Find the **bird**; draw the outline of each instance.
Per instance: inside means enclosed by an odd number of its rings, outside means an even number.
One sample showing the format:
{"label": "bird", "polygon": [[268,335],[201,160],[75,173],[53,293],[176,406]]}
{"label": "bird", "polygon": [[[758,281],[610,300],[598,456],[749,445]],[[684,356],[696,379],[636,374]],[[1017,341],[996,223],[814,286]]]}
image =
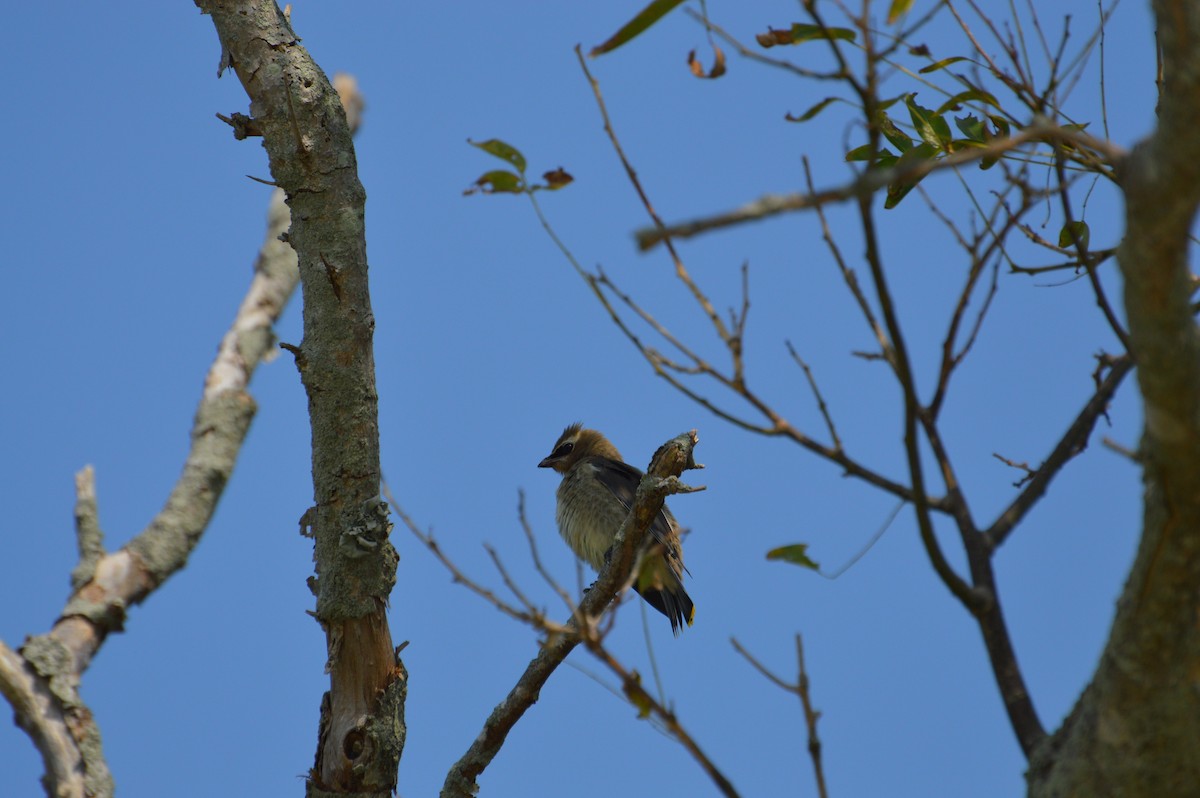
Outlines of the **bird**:
{"label": "bird", "polygon": [[[629,513],[643,472],[624,462],[616,447],[601,433],[577,423],[567,427],[555,443],[550,454],[539,462],[538,468],[551,468],[563,476],[557,491],[556,520],[562,537],[577,556],[599,572],[607,561],[617,532]],[[684,569],[679,525],[665,504],[651,525],[644,550],[648,557],[633,587],[648,604],[667,617],[676,637],[684,623],[691,627],[695,613],[694,603],[681,583]]]}

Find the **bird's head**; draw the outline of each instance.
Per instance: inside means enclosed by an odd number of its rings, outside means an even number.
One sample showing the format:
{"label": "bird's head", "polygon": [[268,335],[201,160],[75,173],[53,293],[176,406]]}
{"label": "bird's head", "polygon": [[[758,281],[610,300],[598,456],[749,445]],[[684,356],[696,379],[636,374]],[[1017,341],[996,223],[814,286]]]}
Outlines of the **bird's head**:
{"label": "bird's head", "polygon": [[553,446],[551,454],[538,463],[538,468],[551,468],[563,475],[581,459],[590,456],[599,456],[620,461],[621,457],[616,448],[599,431],[583,428],[579,422],[566,428]]}

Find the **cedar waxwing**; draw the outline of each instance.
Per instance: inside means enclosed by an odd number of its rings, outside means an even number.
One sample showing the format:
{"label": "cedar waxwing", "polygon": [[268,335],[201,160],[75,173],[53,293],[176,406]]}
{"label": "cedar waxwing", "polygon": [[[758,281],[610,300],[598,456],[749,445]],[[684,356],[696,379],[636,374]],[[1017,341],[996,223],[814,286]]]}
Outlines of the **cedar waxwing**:
{"label": "cedar waxwing", "polygon": [[[598,431],[585,429],[578,423],[566,428],[553,447],[552,453],[539,463],[540,468],[552,468],[563,476],[557,495],[556,521],[563,537],[575,554],[599,572],[605,563],[617,532],[629,513],[643,472],[624,462],[616,448]],[[674,633],[678,635],[682,623],[693,624],[694,606],[682,584],[683,563],[678,523],[664,504],[647,535],[646,548],[654,547],[633,586],[643,599],[669,619]]]}

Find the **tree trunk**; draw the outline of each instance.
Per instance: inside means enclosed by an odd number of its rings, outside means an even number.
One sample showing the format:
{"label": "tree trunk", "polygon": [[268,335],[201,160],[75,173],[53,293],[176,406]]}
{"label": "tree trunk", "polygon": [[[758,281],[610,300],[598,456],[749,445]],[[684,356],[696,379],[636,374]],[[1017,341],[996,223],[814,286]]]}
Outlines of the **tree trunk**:
{"label": "tree trunk", "polygon": [[[1200,340],[1191,305],[1194,282],[1188,266],[1189,233],[1200,196],[1200,39],[1200,5],[1162,0],[1154,3],[1163,68],[1158,129],[1132,152],[1119,172],[1126,197],[1126,235],[1118,252],[1131,345],[1144,404],[1145,428],[1140,452],[1145,486],[1143,532],[1135,562],[1118,603],[1115,619],[1097,671],[1062,727],[1034,754],[1028,777],[1031,796],[1180,796],[1200,791],[1200,465]],[[1097,545],[1104,545],[1105,530],[1097,529]]]}

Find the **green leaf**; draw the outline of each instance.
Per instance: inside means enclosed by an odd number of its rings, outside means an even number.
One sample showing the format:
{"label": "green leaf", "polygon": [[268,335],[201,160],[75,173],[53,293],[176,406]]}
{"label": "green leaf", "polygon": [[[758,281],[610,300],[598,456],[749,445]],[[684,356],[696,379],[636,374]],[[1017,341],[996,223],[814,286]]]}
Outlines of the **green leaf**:
{"label": "green leaf", "polygon": [[[845,160],[849,162],[870,160],[872,156],[872,149],[870,144],[866,144],[848,151],[845,156]],[[895,160],[895,155],[885,148],[878,152],[877,162],[885,158],[890,158]]]}
{"label": "green leaf", "polygon": [[881,111],[886,110],[900,101],[906,96],[902,94],[889,99],[879,101],[876,107]]}
{"label": "green leaf", "polygon": [[838,101],[842,98],[834,97],[827,97],[812,106],[799,117],[794,117],[790,112],[785,115],[785,119],[790,122],[805,122],[815,117],[829,105],[834,102]]}
{"label": "green leaf", "polygon": [[1002,116],[989,113],[988,117],[992,122],[996,130],[996,135],[1001,138],[1008,137],[1011,129],[1008,121]]}
{"label": "green leaf", "polygon": [[799,44],[815,40],[836,40],[855,41],[857,37],[855,30],[844,28],[833,28],[810,24],[794,23],[791,27],[792,44]]}
{"label": "green leaf", "polygon": [[1000,107],[998,102],[993,95],[980,89],[973,89],[959,93],[946,100],[935,112],[940,115],[947,111],[955,108],[963,103],[974,101],[986,103],[998,108]]}
{"label": "green leaf", "polygon": [[952,153],[961,151],[967,149],[975,148],[977,149],[987,147],[987,144],[969,139],[957,138],[951,141],[946,150]]}
{"label": "green leaf", "polygon": [[939,151],[937,145],[926,142],[922,142],[904,153],[899,160],[897,167],[906,168],[913,162],[918,161],[935,160]]}
{"label": "green leaf", "polygon": [[905,133],[885,114],[881,114],[879,120],[879,125],[881,133],[902,153],[908,151],[913,145],[912,139]]}
{"label": "green leaf", "polygon": [[[1003,138],[1008,136],[1010,132],[1009,122],[1003,117],[995,114],[988,114],[987,118],[992,122],[995,132],[990,131],[984,123],[980,120],[980,131],[984,144],[996,138]],[[1001,156],[989,156],[981,159],[979,167],[982,171],[990,169],[1000,160]],[[973,115],[967,119],[974,119]]]}
{"label": "green leaf", "polygon": [[869,143],[852,149],[845,154],[845,158],[846,162],[865,161],[871,160],[875,151]]}
{"label": "green leaf", "polygon": [[921,138],[926,142],[940,149],[945,149],[951,140],[951,133],[948,125],[941,115],[921,106],[915,102],[915,94],[911,94],[906,97],[906,103],[914,126]]}
{"label": "green leaf", "polygon": [[1086,222],[1082,221],[1076,221],[1065,224],[1060,232],[1058,240],[1058,246],[1065,248],[1074,248],[1076,240],[1085,251],[1088,247],[1090,236],[1090,231]]}
{"label": "green leaf", "polygon": [[523,179],[516,174],[505,170],[494,170],[486,173],[479,177],[463,194],[469,194],[480,192],[488,194],[499,193],[521,193],[525,191],[525,185]]}
{"label": "green leaf", "polygon": [[[1063,130],[1078,132],[1082,132],[1087,128],[1089,123],[1078,124],[1077,122],[1072,124],[1067,124],[1062,126]],[[1075,151],[1076,149],[1075,145],[1067,141],[1060,141],[1059,144],[1064,150],[1071,151]]]}
{"label": "green leaf", "polygon": [[638,709],[638,719],[646,719],[651,715],[652,709],[652,704],[648,696],[641,687],[641,676],[636,670],[631,672],[631,680],[633,684],[626,683],[623,687],[625,695],[631,703]]}
{"label": "green leaf", "polygon": [[894,24],[898,19],[909,11],[912,5],[913,0],[893,0],[889,9],[887,20],[887,24]]}
{"label": "green leaf", "polygon": [[[898,169],[904,169],[910,167],[915,161],[935,160],[940,150],[937,146],[926,141],[905,152],[897,161],[894,166]],[[889,209],[896,207],[899,203],[926,175],[915,176],[898,180],[888,186],[884,208]]]}
{"label": "green leaf", "polygon": [[522,175],[526,169],[526,160],[519,150],[503,141],[496,139],[490,139],[482,142],[478,142],[468,139],[468,143],[496,157],[506,161],[516,168]]}
{"label": "green leaf", "polygon": [[811,569],[815,571],[819,570],[819,565],[807,556],[807,544],[790,544],[767,551],[766,558],[770,560],[779,560]]}
{"label": "green leaf", "polygon": [[915,186],[915,184],[908,185],[897,183],[888,187],[884,206],[885,210],[889,210],[897,206],[904,198]]}
{"label": "green leaf", "polygon": [[955,117],[955,125],[970,140],[981,143],[985,143],[988,139],[989,133],[981,120],[977,117],[973,115],[968,115],[964,117]]}
{"label": "green leaf", "polygon": [[593,48],[589,53],[592,58],[612,51],[635,38],[650,27],[677,6],[681,4],[684,0],[653,0],[605,42]]}
{"label": "green leaf", "polygon": [[940,60],[926,66],[919,70],[919,74],[925,74],[934,72],[961,61],[968,60],[966,57],[959,56],[955,56]]}

